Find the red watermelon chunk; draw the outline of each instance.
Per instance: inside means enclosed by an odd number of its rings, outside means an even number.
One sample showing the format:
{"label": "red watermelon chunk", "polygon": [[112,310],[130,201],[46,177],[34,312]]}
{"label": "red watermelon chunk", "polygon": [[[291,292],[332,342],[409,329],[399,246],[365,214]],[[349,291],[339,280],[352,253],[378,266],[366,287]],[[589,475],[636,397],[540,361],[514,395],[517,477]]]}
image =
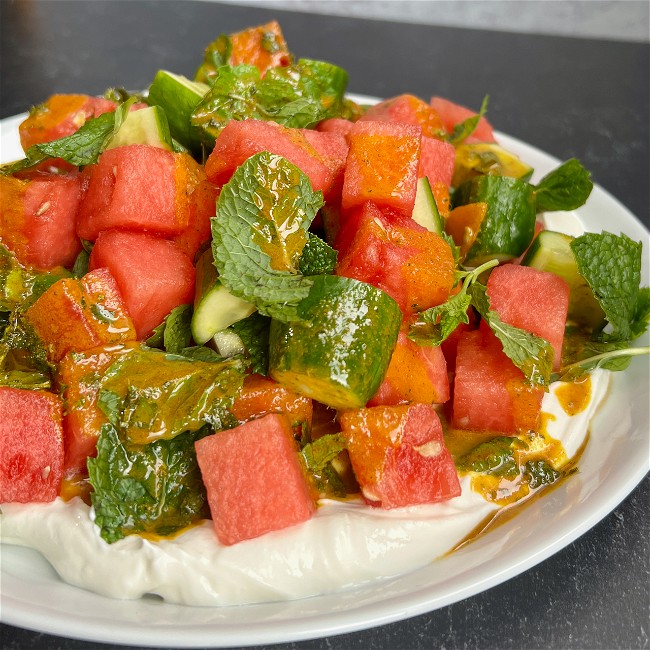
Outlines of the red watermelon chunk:
{"label": "red watermelon chunk", "polygon": [[91,117],[97,117],[104,113],[114,111],[117,106],[115,102],[101,98],[78,94],[55,94],[50,97],[42,104],[32,109],[28,117],[20,124],[19,129],[20,142],[24,150],[35,144],[47,142],[73,134]]}
{"label": "red watermelon chunk", "polygon": [[448,187],[451,185],[454,171],[455,161],[455,149],[453,144],[432,138],[423,135],[422,139],[421,152],[418,171],[418,177],[422,177],[426,176],[433,187],[436,183],[441,183]]}
{"label": "red watermelon chunk", "polygon": [[430,404],[440,404],[449,400],[449,383],[446,361],[440,346],[421,346],[409,338],[403,329],[399,334],[396,346],[393,352],[390,363],[383,381],[376,395],[368,402],[367,406],[394,405],[414,402]]}
{"label": "red watermelon chunk", "polygon": [[85,275],[79,280],[75,278],[64,278],[55,283],[44,292],[25,313],[25,317],[44,344],[49,360],[56,363],[66,354],[71,351],[83,351],[103,344],[118,343],[135,339],[135,330],[115,280],[108,269],[100,268]]}
{"label": "red watermelon chunk", "polygon": [[459,495],[461,491],[459,480],[452,457],[445,445],[441,421],[434,407],[425,403],[399,406],[385,406],[345,411],[340,416],[341,427],[348,444],[348,451],[354,472],[366,500],[372,505],[377,505],[387,509],[443,501]]}
{"label": "red watermelon chunk", "polygon": [[554,370],[560,369],[563,339],[567,316],[570,290],[568,284],[561,278],[551,273],[513,264],[507,264],[493,269],[487,283],[487,293],[490,299],[491,309],[497,312],[503,321],[514,326],[528,331],[550,342],[554,350]]}
{"label": "red watermelon chunk", "polygon": [[203,438],[195,443],[197,458],[207,492],[208,500],[216,533],[222,544],[230,545],[306,521],[312,516],[315,507],[308,482],[301,466],[289,422],[284,415],[270,414],[237,427]]}
{"label": "red watermelon chunk", "polygon": [[0,240],[15,253],[17,258],[22,264],[44,270],[48,270],[58,266],[71,267],[81,249],[81,244],[76,234],[75,223],[82,194],[80,175],[65,175],[40,173],[27,180],[4,176],[0,177]]}
{"label": "red watermelon chunk", "polygon": [[329,170],[331,174],[331,181],[324,196],[326,203],[339,202],[340,200],[347,157],[349,148],[346,138],[341,133],[323,132],[307,129],[302,129],[301,131],[309,143],[316,151],[325,165]]}
{"label": "red watermelon chunk", "polygon": [[504,353],[500,342],[492,333],[481,329],[460,335],[457,349],[453,404],[453,424],[456,428],[483,431],[493,431],[505,435],[514,435],[523,431],[536,430],[543,396],[543,387],[532,386],[526,382],[523,374]]}
{"label": "red watermelon chunk", "polygon": [[396,97],[382,101],[368,108],[359,121],[383,121],[413,125],[421,127],[423,136],[436,137],[441,135],[444,130],[442,122],[438,114],[434,108],[416,96],[408,94],[403,94]]}
{"label": "red watermelon chunk", "polygon": [[342,135],[347,138],[354,124],[351,120],[340,118],[329,118],[322,121],[317,125],[316,130],[320,132],[337,133]]}
{"label": "red watermelon chunk", "polygon": [[143,233],[112,230],[100,233],[90,256],[90,269],[105,267],[111,271],[116,280],[134,324],[138,341],[146,339],[151,333],[176,306],[193,303],[195,279],[195,269],[190,259],[174,242]]}
{"label": "red watermelon chunk", "polygon": [[[447,132],[452,133],[455,126],[476,115],[477,112],[443,98],[434,96],[430,101],[430,105],[436,110],[440,117]],[[465,141],[466,143],[487,142],[496,142],[492,126],[485,117],[481,117],[475,130]]]}
{"label": "red watermelon chunk", "polygon": [[352,209],[361,206],[369,200],[380,206],[392,208],[410,217],[413,210],[416,192],[422,135],[421,127],[412,125],[379,121],[357,121],[348,135],[350,147],[346,164],[342,197],[342,209]]}
{"label": "red watermelon chunk", "polygon": [[[154,232],[166,236],[178,235],[187,228],[189,221],[189,206],[186,183],[177,181],[177,162],[187,154],[176,154],[154,146],[134,144],[107,150],[101,155],[97,164],[88,167],[83,171],[87,177],[88,189],[82,202],[77,221],[77,232],[81,238],[94,241],[101,231],[115,228]],[[182,180],[186,181],[186,175],[181,174]]]}
{"label": "red watermelon chunk", "polygon": [[282,156],[295,165],[309,177],[314,190],[321,190],[326,196],[334,181],[334,175],[319,153],[306,138],[302,130],[285,127],[276,123],[256,120],[246,120],[240,121],[230,120],[216,139],[215,146],[206,163],[205,169],[209,180],[219,186],[225,184],[240,165],[253,155],[265,151]]}
{"label": "red watermelon chunk", "polygon": [[382,289],[397,301],[405,316],[445,302],[454,283],[454,262],[450,247],[441,237],[419,225],[410,218],[397,213],[380,209],[372,203],[367,203],[361,210],[357,210],[340,229],[336,244],[339,255],[336,271],[338,275],[354,278]]}
{"label": "red watermelon chunk", "polygon": [[64,451],[62,425],[62,402],[58,396],[44,391],[40,391],[0,387],[0,493],[0,503],[51,502],[58,496],[62,480]]}

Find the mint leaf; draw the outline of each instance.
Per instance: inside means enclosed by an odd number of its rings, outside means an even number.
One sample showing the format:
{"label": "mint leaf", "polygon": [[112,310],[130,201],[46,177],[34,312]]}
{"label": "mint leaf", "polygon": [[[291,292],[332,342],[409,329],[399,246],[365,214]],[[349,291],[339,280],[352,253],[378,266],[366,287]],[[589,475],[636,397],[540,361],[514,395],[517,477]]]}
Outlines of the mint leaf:
{"label": "mint leaf", "polygon": [[191,339],[191,330],[192,306],[188,304],[178,306],[172,310],[165,320],[165,326],[163,336],[163,342],[165,350],[169,353],[176,354],[180,354],[184,348],[189,346]]}
{"label": "mint leaf", "polygon": [[269,353],[269,331],[271,319],[257,312],[254,313],[232,325],[229,329],[233,330],[240,338],[246,350],[246,356],[251,365],[251,371],[265,376],[268,375]]}
{"label": "mint leaf", "polygon": [[329,274],[333,273],[336,267],[338,252],[316,235],[309,233],[308,239],[300,257],[298,269],[302,275],[307,276],[312,275]]}
{"label": "mint leaf", "polygon": [[485,286],[475,283],[469,289],[473,304],[502,344],[504,352],[510,359],[523,373],[530,383],[547,387],[550,382],[554,356],[553,349],[549,342],[529,332],[503,322],[496,311],[491,310],[489,300]]}
{"label": "mint leaf", "polygon": [[302,448],[301,453],[309,471],[316,473],[322,471],[326,465],[332,461],[343,450],[347,448],[346,438],[340,433],[335,434],[327,434],[313,441],[308,443]]}
{"label": "mint leaf", "polygon": [[444,304],[427,309],[419,315],[418,320],[410,327],[409,338],[423,345],[439,346],[461,323],[470,323],[466,312],[472,302],[468,291],[472,284],[479,278],[482,273],[498,264],[497,260],[491,260],[470,271],[457,271],[457,280],[463,280],[463,285],[460,291],[451,297]]}
{"label": "mint leaf", "polygon": [[456,466],[459,471],[466,472],[486,473],[501,477],[512,479],[519,475],[518,459],[514,456],[516,451],[525,449],[529,446],[517,437],[497,437],[489,441],[480,444],[456,461]]}
{"label": "mint leaf", "polygon": [[217,74],[218,69],[228,64],[232,50],[232,43],[229,36],[225,34],[221,34],[218,38],[207,46],[204,52],[204,61],[195,73],[195,81],[206,83],[212,85]]}
{"label": "mint leaf", "polygon": [[35,371],[16,370],[4,371],[0,370],[0,386],[5,386],[15,388],[34,390],[38,389],[42,390],[46,390],[50,389],[52,382],[49,374],[43,372]]}
{"label": "mint leaf", "polygon": [[297,267],[308,236],[307,231],[314,217],[323,204],[322,193],[313,191],[307,176],[283,157],[263,152],[253,156],[239,167],[231,179],[222,189],[217,205],[217,217],[212,219],[213,255],[220,279],[233,294],[254,304],[262,314],[284,321],[299,320],[296,309],[301,300],[309,294],[312,281],[299,273]]}
{"label": "mint leaf", "polygon": [[24,170],[50,158],[60,158],[76,166],[84,166],[95,163],[114,131],[115,115],[109,112],[89,120],[76,132],[71,135],[49,142],[40,143],[32,146],[26,151],[26,159],[0,167],[0,174],[7,175]]}
{"label": "mint leaf", "polygon": [[637,338],[644,334],[650,324],[650,287],[641,287],[638,293],[631,323],[630,322],[631,335],[633,339]]}
{"label": "mint leaf", "polygon": [[588,198],[593,188],[590,174],[577,159],[570,159],[544,177],[535,188],[536,212],[564,210],[573,210],[584,204]]}
{"label": "mint leaf", "polygon": [[528,461],[524,467],[524,475],[527,480],[528,484],[531,489],[536,489],[543,486],[552,484],[558,480],[562,475],[544,460],[540,460]]}
{"label": "mint leaf", "polygon": [[110,544],[132,533],[151,533],[159,535],[167,535],[196,521],[206,515],[206,496],[194,450],[194,441],[209,431],[204,429],[194,433],[184,433],[171,440],[161,440],[145,445],[129,445],[120,435],[116,427],[106,423],[101,429],[97,445],[97,457],[88,459],[89,478],[93,489],[91,497],[95,515],[95,521],[104,540]]}
{"label": "mint leaf", "polygon": [[600,333],[601,340],[624,341],[635,337],[643,327],[643,322],[647,322],[647,307],[648,295],[644,289],[639,299],[639,287],[641,276],[641,262],[642,246],[641,242],[635,242],[623,234],[617,236],[608,232],[598,233],[586,233],[574,239],[570,245],[573,252],[579,272],[587,282],[611,326],[611,333]]}
{"label": "mint leaf", "polygon": [[344,95],[347,82],[347,73],[342,68],[326,62],[302,59],[290,66],[270,68],[263,77],[255,66],[245,65],[231,66],[222,64],[210,78],[211,89],[194,110],[191,120],[192,125],[201,129],[202,137],[206,145],[212,146],[224,126],[232,119],[238,120],[253,119],[271,121],[293,128],[308,128],[327,118],[339,115],[344,109]]}
{"label": "mint leaf", "polygon": [[229,410],[243,383],[243,364],[238,359],[216,362],[193,360],[185,356],[166,354],[157,350],[142,347],[134,349],[127,355],[121,357],[110,366],[101,380],[98,400],[100,408],[112,423],[118,427],[121,436],[132,443],[143,444],[159,438],[170,439],[185,431],[196,431],[207,423],[219,430],[233,424]]}
{"label": "mint leaf", "polygon": [[458,145],[468,138],[476,129],[480,120],[485,114],[488,108],[489,96],[486,95],[483,100],[478,114],[471,117],[456,125],[447,139],[451,144]]}
{"label": "mint leaf", "polygon": [[576,360],[567,359],[570,363],[563,365],[559,372],[552,375],[551,381],[572,381],[592,370],[601,368],[611,371],[623,371],[628,367],[633,357],[646,355],[650,355],[650,347],[644,347],[630,348],[628,342],[600,342],[588,341],[576,356]]}

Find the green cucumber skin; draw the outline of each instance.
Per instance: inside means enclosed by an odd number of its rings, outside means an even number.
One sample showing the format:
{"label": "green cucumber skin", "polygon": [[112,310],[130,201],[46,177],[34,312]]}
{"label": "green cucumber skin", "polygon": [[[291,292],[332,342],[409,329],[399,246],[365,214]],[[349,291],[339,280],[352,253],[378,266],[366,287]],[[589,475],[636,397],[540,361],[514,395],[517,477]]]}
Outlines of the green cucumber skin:
{"label": "green cucumber skin", "polygon": [[158,105],[166,112],[171,134],[182,145],[191,151],[201,151],[201,141],[199,135],[199,130],[191,125],[190,120],[192,113],[202,98],[197,95],[193,95],[191,89],[183,87],[181,93],[176,89],[182,84],[164,71],[158,71],[149,89],[147,101],[151,105]]}
{"label": "green cucumber skin", "polygon": [[319,383],[331,386],[333,395],[323,394],[322,389],[308,396],[335,408],[361,408],[376,393],[383,379],[395,346],[403,316],[396,302],[384,292],[363,282],[338,276],[317,276],[314,287],[300,307],[304,321],[285,323],[272,320],[270,334],[270,375],[280,381],[285,373],[297,374],[305,378],[307,385],[311,377]]}
{"label": "green cucumber skin", "polygon": [[503,261],[519,257],[529,246],[535,233],[536,210],[533,185],[519,179],[497,176],[480,176],[465,182],[454,192],[454,207],[477,202],[484,202],[488,205],[487,212],[475,241],[468,253],[465,263],[474,266],[493,258]]}

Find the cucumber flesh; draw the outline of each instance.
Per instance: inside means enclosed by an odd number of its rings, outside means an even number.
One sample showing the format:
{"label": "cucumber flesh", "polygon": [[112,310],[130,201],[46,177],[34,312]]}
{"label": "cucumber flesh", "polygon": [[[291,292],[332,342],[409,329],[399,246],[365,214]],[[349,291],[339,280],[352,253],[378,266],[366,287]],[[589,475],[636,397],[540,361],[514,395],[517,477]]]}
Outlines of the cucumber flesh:
{"label": "cucumber flesh", "polygon": [[412,217],[414,221],[428,230],[437,234],[441,235],[443,231],[443,222],[439,212],[437,206],[429,181],[427,177],[418,178],[414,207],[412,213]]}
{"label": "cucumber flesh", "polygon": [[194,308],[191,324],[192,337],[198,345],[202,345],[212,338],[217,333],[253,313],[256,309],[253,304],[232,294],[219,280],[217,271],[213,263],[212,250],[208,249],[202,254],[197,263]]}
{"label": "cucumber flesh", "polygon": [[157,106],[152,106],[129,112],[117,132],[108,143],[106,150],[122,146],[136,144],[143,144],[157,147],[172,151],[172,141],[168,123],[164,110]]}
{"label": "cucumber flesh", "polygon": [[229,329],[225,329],[217,332],[213,337],[213,341],[218,353],[223,357],[228,358],[233,356],[245,354],[246,348],[242,340],[237,333]]}
{"label": "cucumber flesh", "polygon": [[574,238],[566,234],[548,230],[539,232],[522,261],[522,265],[553,273],[566,281],[570,288],[570,294],[568,320],[580,325],[594,329],[600,327],[604,321],[605,315],[587,282],[579,273],[570,245]]}

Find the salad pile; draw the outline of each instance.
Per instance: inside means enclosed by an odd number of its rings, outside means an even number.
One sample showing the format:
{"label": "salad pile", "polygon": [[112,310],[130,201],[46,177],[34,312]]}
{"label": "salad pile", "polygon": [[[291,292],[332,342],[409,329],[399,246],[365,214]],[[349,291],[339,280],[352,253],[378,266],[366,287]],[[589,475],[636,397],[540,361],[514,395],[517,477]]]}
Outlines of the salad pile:
{"label": "salad pile", "polygon": [[485,116],[487,99],[477,113],[436,96],[429,101],[405,94],[365,107],[346,97],[347,72],[327,62],[294,58],[276,22],[219,38],[208,46],[193,80],[162,69],[142,96],[111,88],[103,98],[57,94],[31,110],[19,131],[26,158],[0,168],[0,504],[82,499],[92,506],[95,525],[107,544],[133,534],[159,539],[211,518],[219,542],[228,546],[309,520],[326,499],[363,500],[369,507],[392,509],[451,500],[461,494],[461,477],[472,476],[472,489],[499,506],[511,504],[560,479],[572,470],[563,448],[545,432],[541,401],[553,382],[566,383],[566,413],[583,410],[590,399],[589,370],[624,370],[632,356],[649,352],[633,345],[650,320],[650,289],[640,287],[642,246],[621,233],[587,233],[574,237],[544,228],[543,213],[574,210],[586,202],[592,188],[589,172],[571,159],[533,185],[533,169],[501,146]]}

